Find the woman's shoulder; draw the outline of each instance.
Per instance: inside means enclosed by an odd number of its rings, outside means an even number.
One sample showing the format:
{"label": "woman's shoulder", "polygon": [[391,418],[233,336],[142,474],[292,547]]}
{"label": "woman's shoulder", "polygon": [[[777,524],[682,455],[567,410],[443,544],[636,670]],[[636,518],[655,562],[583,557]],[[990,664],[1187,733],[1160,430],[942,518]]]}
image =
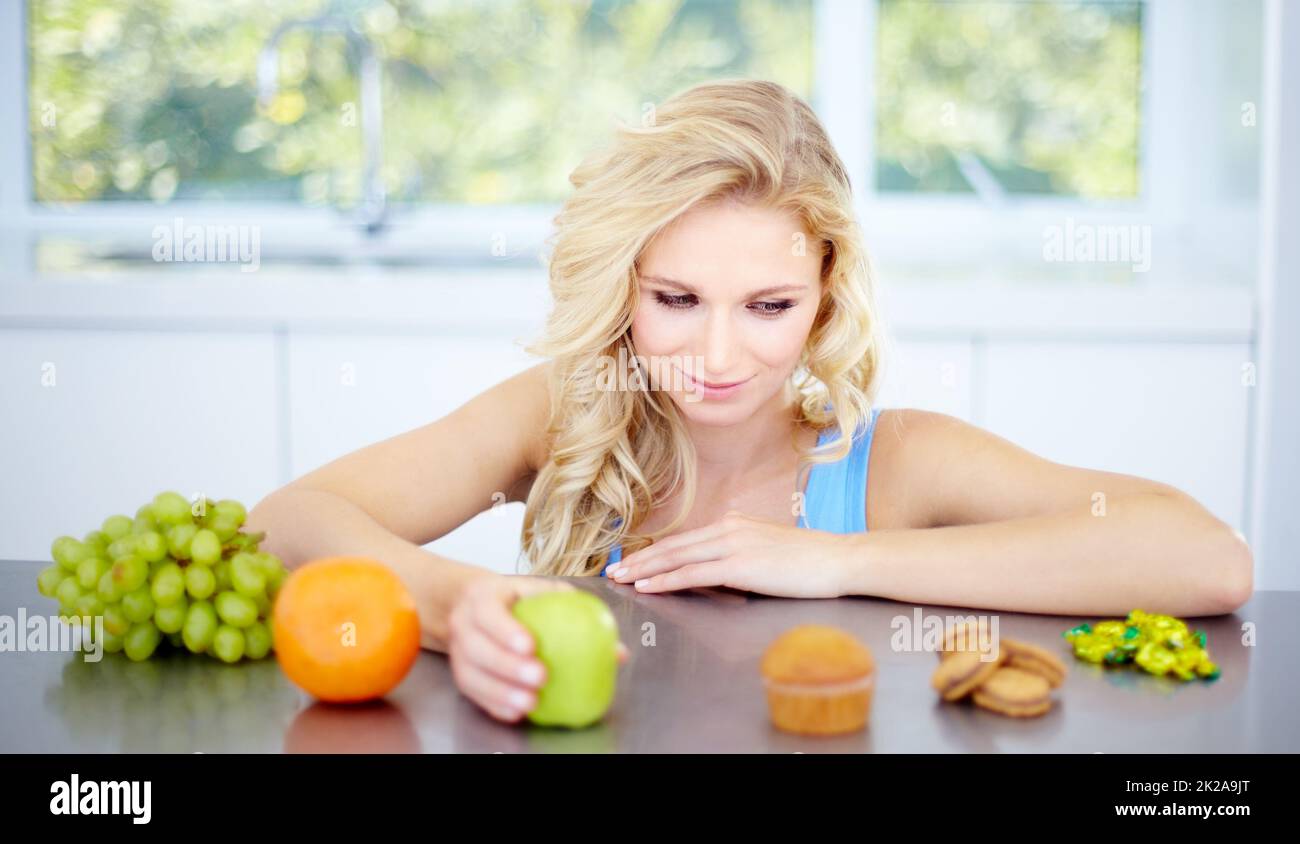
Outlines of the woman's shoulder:
{"label": "woman's shoulder", "polygon": [[881,408],[876,419],[869,450],[869,470],[867,478],[867,520],[870,529],[891,528],[912,528],[926,526],[927,501],[925,491],[928,485],[924,480],[943,470],[953,451],[952,446],[970,426],[961,419],[942,413],[915,408]]}

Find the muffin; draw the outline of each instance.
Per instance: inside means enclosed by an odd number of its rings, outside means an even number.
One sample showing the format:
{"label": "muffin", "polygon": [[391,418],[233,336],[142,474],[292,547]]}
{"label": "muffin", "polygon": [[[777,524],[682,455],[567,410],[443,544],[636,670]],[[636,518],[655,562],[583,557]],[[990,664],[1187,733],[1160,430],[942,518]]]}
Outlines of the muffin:
{"label": "muffin", "polygon": [[773,723],[781,730],[808,735],[830,735],[854,732],[865,727],[869,714],[874,684],[874,659],[869,649],[850,634],[838,628],[820,625],[799,625],[784,632],[766,649],[760,666]]}

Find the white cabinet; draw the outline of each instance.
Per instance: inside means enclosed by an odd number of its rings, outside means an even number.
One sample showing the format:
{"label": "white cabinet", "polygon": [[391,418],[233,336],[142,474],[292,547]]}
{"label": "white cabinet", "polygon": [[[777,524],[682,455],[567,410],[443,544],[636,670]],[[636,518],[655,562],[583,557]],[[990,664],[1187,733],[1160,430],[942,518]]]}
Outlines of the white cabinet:
{"label": "white cabinet", "polygon": [[[289,339],[289,398],[292,451],[291,472],[295,478],[351,451],[439,419],[487,388],[539,362],[521,349],[508,333],[485,333],[452,336],[295,333]],[[502,572],[514,573],[524,506],[516,502],[487,511],[427,547],[437,553]]]}
{"label": "white cabinet", "polygon": [[80,537],[114,513],[133,516],[136,508],[164,489],[175,489],[188,497],[200,492],[212,498],[232,497],[251,504],[276,486],[279,473],[277,444],[278,398],[271,334],[9,328],[0,333],[0,391],[5,409],[0,418],[4,478],[0,502],[7,529],[0,534],[0,559],[48,559],[52,540],[63,533]]}
{"label": "white cabinet", "polygon": [[1249,345],[1225,343],[1018,342],[1006,340],[987,344],[983,392],[983,426],[1053,461],[1151,478],[1171,485],[1193,496],[1220,518],[1240,530],[1243,525],[1250,386],[1242,367],[1250,361]]}
{"label": "white cabinet", "polygon": [[[275,488],[351,451],[438,419],[488,387],[536,363],[521,347],[541,327],[493,326],[478,321],[451,332],[371,328],[245,332],[8,328],[0,333],[0,383],[6,412],[0,417],[4,480],[0,501],[9,529],[0,535],[0,558],[45,558],[55,535],[87,532],[112,513],[131,510],[162,489],[238,498],[251,506]],[[1056,462],[1149,477],[1181,488],[1238,529],[1243,526],[1251,387],[1242,382],[1250,346],[1232,342],[988,339],[954,333],[948,337],[904,336],[889,349],[878,406],[923,408],[966,419]],[[515,572],[523,505],[511,504],[488,510],[428,547],[438,553],[503,572]]]}

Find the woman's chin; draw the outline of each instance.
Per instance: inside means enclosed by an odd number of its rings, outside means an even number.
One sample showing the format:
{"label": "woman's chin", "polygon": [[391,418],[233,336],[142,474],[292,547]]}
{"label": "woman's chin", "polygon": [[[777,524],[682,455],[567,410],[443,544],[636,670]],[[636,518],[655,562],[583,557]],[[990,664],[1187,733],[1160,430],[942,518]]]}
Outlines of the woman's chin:
{"label": "woman's chin", "polygon": [[685,418],[695,424],[713,427],[729,427],[740,423],[753,416],[755,409],[750,401],[726,400],[716,400],[690,393],[673,393],[673,400]]}

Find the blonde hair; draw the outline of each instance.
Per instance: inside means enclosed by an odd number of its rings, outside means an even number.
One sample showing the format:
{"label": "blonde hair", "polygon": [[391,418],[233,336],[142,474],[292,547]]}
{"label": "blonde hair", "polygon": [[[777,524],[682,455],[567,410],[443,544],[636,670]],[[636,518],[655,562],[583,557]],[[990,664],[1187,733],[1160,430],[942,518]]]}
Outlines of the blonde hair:
{"label": "blonde hair", "polygon": [[[821,431],[835,425],[840,435],[832,444],[800,454],[800,475],[814,463],[837,461],[848,453],[852,433],[869,418],[877,384],[883,336],[875,306],[872,273],[853,212],[849,178],[814,112],[803,100],[776,83],[754,80],[722,80],[698,85],[664,102],[644,125],[618,124],[613,143],[590,154],[569,176],[575,190],[557,214],[548,271],[554,305],[542,337],[527,351],[551,358],[549,454],[528,495],[521,540],[535,575],[597,575],[617,543],[628,553],[674,531],[690,513],[695,497],[695,451],[677,406],[665,392],[646,389],[609,389],[601,383],[602,361],[634,355],[630,330],[639,300],[635,261],[659,232],[698,203],[729,199],[796,214],[822,253],[822,297],[800,361],[787,385],[797,399],[797,420]],[[641,522],[680,485],[684,492],[683,507],[669,526],[651,536],[635,533]]]}

